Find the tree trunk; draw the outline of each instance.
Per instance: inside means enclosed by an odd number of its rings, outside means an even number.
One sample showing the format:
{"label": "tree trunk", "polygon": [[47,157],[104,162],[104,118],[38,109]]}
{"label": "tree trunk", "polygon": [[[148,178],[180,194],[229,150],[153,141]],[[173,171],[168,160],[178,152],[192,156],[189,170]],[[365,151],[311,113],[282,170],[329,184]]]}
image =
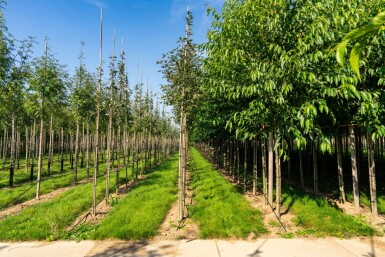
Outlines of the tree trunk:
{"label": "tree trunk", "polygon": [[368,157],[369,176],[370,190],[371,208],[372,216],[373,218],[377,218],[378,214],[376,188],[375,166],[374,151],[373,142],[370,134],[368,133],[367,137]]}
{"label": "tree trunk", "polygon": [[36,194],[36,200],[39,200],[40,198],[40,184],[42,168],[43,156],[43,147],[44,149],[43,140],[44,125],[43,114],[43,101],[41,104],[40,123],[40,129],[39,146],[38,165],[37,185]]}
{"label": "tree trunk", "polygon": [[281,164],[279,155],[279,151],[278,147],[275,151],[276,169],[276,214],[279,219],[281,215],[280,207],[281,205]]}
{"label": "tree trunk", "polygon": [[300,175],[301,187],[304,188],[305,186],[304,179],[303,164],[303,159],[302,150],[300,149],[298,149],[299,153],[299,159],[300,171]]}
{"label": "tree trunk", "polygon": [[13,113],[12,116],[12,121],[11,136],[10,155],[10,169],[9,186],[12,187],[13,187],[14,172],[15,164],[15,150],[16,146],[15,129],[15,118]]}
{"label": "tree trunk", "polygon": [[341,143],[340,133],[341,132],[337,131],[336,136],[337,159],[338,171],[339,186],[340,196],[340,201],[341,203],[345,203],[346,199],[344,187],[344,182],[343,171],[342,162]]}
{"label": "tree trunk", "polygon": [[78,170],[79,152],[79,132],[80,128],[79,121],[77,121],[76,128],[75,142],[74,165],[74,175],[73,184],[75,185],[77,182]]}
{"label": "tree trunk", "polygon": [[349,139],[349,143],[351,155],[352,176],[353,182],[353,188],[354,202],[356,214],[360,212],[359,192],[358,183],[357,165],[356,158],[356,142],[355,138],[354,127],[353,126],[349,126],[349,135],[350,133]]}
{"label": "tree trunk", "polygon": [[254,150],[253,153],[253,195],[256,195],[257,189],[257,184],[258,172],[257,174],[258,168],[258,157],[257,144],[257,140],[254,141],[253,150]]}
{"label": "tree trunk", "polygon": [[243,175],[244,187],[244,191],[246,194],[247,188],[247,160],[248,162],[247,155],[247,141],[245,141],[244,144],[244,165],[243,169],[244,177]]}
{"label": "tree trunk", "polygon": [[28,174],[29,164],[29,141],[30,143],[29,137],[28,126],[26,126],[25,143],[25,173]]}
{"label": "tree trunk", "polygon": [[266,141],[264,138],[262,146],[262,166],[263,184],[263,193],[265,197],[265,205],[269,204],[267,202],[268,185],[267,184],[267,172],[266,149]]}
{"label": "tree trunk", "polygon": [[119,192],[119,181],[120,163],[120,139],[121,141],[120,134],[120,126],[118,126],[118,135],[116,137],[116,142],[117,160],[116,178],[116,194],[120,193]]}
{"label": "tree trunk", "polygon": [[273,147],[274,149],[273,142],[274,144],[273,133],[269,131],[268,153],[268,200],[271,205],[273,204],[273,190],[274,184],[273,186],[274,180],[274,175],[273,177],[274,171],[274,159],[273,152],[274,154]]}
{"label": "tree trunk", "polygon": [[50,173],[52,158],[52,154],[51,156],[53,141],[52,129],[53,123],[53,117],[51,113],[50,119],[50,123],[49,134],[50,134],[49,141],[49,151],[47,171],[48,176],[50,176],[51,171]]}
{"label": "tree trunk", "polygon": [[5,170],[5,168],[7,156],[8,139],[8,131],[6,127],[4,130],[4,137],[3,141],[4,139],[3,148],[3,157],[2,166],[2,170]]}
{"label": "tree trunk", "polygon": [[314,189],[314,193],[317,194],[318,194],[318,163],[317,156],[317,144],[314,140],[313,143],[313,150],[312,148],[313,155],[313,171]]}
{"label": "tree trunk", "polygon": [[89,172],[90,166],[89,168],[90,158],[89,152],[90,148],[90,134],[89,125],[89,121],[87,121],[86,130],[86,169],[87,179],[89,176]]}

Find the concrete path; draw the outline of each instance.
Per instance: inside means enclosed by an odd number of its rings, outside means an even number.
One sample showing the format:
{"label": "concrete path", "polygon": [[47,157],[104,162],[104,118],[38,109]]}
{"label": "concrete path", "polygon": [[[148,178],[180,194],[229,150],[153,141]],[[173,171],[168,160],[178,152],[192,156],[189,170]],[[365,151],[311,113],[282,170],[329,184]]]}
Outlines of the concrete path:
{"label": "concrete path", "polygon": [[373,241],[364,242],[356,239],[344,240],[330,238],[326,239],[259,239],[253,242],[247,241],[200,240],[186,241],[141,241],[137,242],[113,241],[82,241],[78,243],[70,241],[64,241],[49,243],[42,242],[20,243],[0,243],[0,257],[50,257],[54,256],[67,257],[100,257],[104,256],[115,257],[140,257],[144,256],[153,257],[242,257],[328,257],[385,257],[385,240],[382,238],[376,240],[375,247]]}

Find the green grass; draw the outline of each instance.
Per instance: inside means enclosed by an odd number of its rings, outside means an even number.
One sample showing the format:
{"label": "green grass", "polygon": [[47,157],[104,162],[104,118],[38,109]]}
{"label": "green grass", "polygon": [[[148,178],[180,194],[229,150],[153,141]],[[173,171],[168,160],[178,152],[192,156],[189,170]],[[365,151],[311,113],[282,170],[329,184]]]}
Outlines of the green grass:
{"label": "green grass", "polygon": [[[16,204],[21,203],[34,198],[36,194],[36,181],[25,183],[18,186],[11,188],[0,188],[0,210],[10,207]],[[74,176],[73,171],[70,167],[69,162],[66,162],[64,166],[65,170],[70,170],[64,173],[59,173],[60,167],[60,162],[56,161],[51,170],[55,175],[47,176],[42,176],[40,192],[41,195],[51,192],[57,189],[72,185]],[[80,163],[79,161],[78,173],[77,177],[78,181],[87,178],[86,168],[80,168]],[[25,174],[23,169],[15,171],[15,176],[19,176],[21,178],[25,178]],[[121,183],[125,183],[123,176],[125,179],[125,168],[121,167],[120,175]],[[99,169],[101,176],[106,167],[106,163],[99,163]],[[6,174],[0,173],[3,181],[7,181],[9,173],[7,172]],[[115,183],[116,179],[115,180],[116,173],[112,171],[111,176],[111,183]],[[90,177],[92,177],[93,169],[93,161],[90,161]],[[131,176],[131,170],[132,164],[130,161],[129,165],[128,172]],[[115,168],[118,162],[115,159]],[[10,202],[11,201],[11,203],[4,207],[4,205]],[[124,161],[121,157],[121,165]],[[141,164],[139,162],[139,167]]]}
{"label": "green grass", "polygon": [[250,232],[254,232],[256,236],[267,232],[266,228],[264,227],[262,213],[258,210],[253,209],[244,197],[216,170],[212,166],[208,161],[204,159],[196,149],[192,148],[190,152],[192,162],[190,166],[192,181],[192,186],[195,194],[194,198],[196,205],[189,207],[191,217],[198,222],[200,230],[200,237],[205,238],[244,238],[248,236]]}
{"label": "green grass", "polygon": [[337,207],[330,204],[326,199],[289,187],[283,187],[282,203],[295,215],[294,222],[303,229],[296,233],[299,235],[313,235],[319,237],[332,236],[344,238],[355,236],[369,236],[378,234],[379,232],[367,224],[363,219],[345,214]]}
{"label": "green grass", "polygon": [[[29,207],[16,215],[8,217],[0,222],[0,240],[51,240],[58,239],[64,232],[66,227],[70,225],[79,215],[92,206],[92,187],[89,182],[88,184],[80,185],[73,189],[65,192],[57,197],[49,201]],[[106,178],[98,178],[97,197],[99,200],[103,198],[105,191],[104,183]]]}
{"label": "green grass", "polygon": [[128,239],[146,239],[155,236],[159,227],[163,221],[165,216],[173,203],[177,198],[177,188],[176,184],[178,172],[178,159],[176,154],[172,158],[166,161],[147,176],[145,180],[140,181],[137,186],[133,188],[127,196],[116,204],[110,214],[100,224],[96,226],[95,231],[92,236],[95,239],[105,239],[109,238]]}
{"label": "green grass", "polygon": [[[67,238],[71,235],[65,230],[76,218],[87,210],[92,206],[92,182],[77,186],[63,193],[51,200],[46,202],[34,205],[25,209],[16,215],[7,217],[0,222],[0,240],[14,240],[18,241],[22,240],[54,240],[62,238]],[[98,201],[104,197],[105,191],[105,177],[98,177],[97,196]],[[114,172],[111,176],[110,190],[114,189]],[[99,170],[104,170],[105,164],[101,164]],[[124,178],[121,178],[121,183],[124,183]],[[52,183],[53,179],[45,181]]]}

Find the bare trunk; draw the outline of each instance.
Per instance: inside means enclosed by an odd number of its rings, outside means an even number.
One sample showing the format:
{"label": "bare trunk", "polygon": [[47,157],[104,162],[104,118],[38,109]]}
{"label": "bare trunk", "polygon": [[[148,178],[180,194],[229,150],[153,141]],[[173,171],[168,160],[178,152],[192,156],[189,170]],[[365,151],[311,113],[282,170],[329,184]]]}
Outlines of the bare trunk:
{"label": "bare trunk", "polygon": [[268,200],[270,204],[273,204],[273,192],[274,184],[273,186],[274,180],[274,175],[273,177],[274,171],[274,165],[273,146],[273,133],[271,132],[269,133],[268,152]]}
{"label": "bare trunk", "polygon": [[257,140],[255,140],[253,150],[254,150],[253,153],[253,195],[256,195],[257,189],[257,181],[258,173],[257,175],[258,165],[258,155]]}
{"label": "bare trunk", "polygon": [[49,148],[48,165],[47,170],[48,176],[50,176],[50,172],[52,159],[52,150],[53,138],[52,131],[53,121],[53,117],[51,113],[50,120],[50,126],[49,131],[50,135],[49,140]]}
{"label": "bare trunk", "polygon": [[12,116],[12,121],[11,136],[10,155],[10,169],[9,186],[12,187],[13,187],[13,183],[15,163],[15,149],[16,145],[15,130],[15,118],[13,113]]}
{"label": "bare trunk", "polygon": [[[41,110],[40,119],[40,128],[39,145],[38,164],[37,184],[36,196],[36,200],[39,200],[40,198],[40,184],[42,168],[43,156],[43,147],[44,149],[43,140],[44,125],[43,114],[43,109]],[[43,107],[43,102],[42,105]],[[43,108],[42,106],[41,108]]]}
{"label": "bare trunk", "polygon": [[76,126],[75,144],[75,151],[74,156],[75,154],[74,167],[74,175],[73,184],[76,184],[77,182],[78,170],[79,152],[79,131],[80,127],[79,122],[78,120]]}
{"label": "bare trunk", "polygon": [[26,126],[25,144],[25,173],[28,174],[29,164],[29,137],[28,126]]}
{"label": "bare trunk", "polygon": [[375,166],[374,151],[373,142],[370,134],[368,133],[367,137],[368,157],[369,176],[370,190],[371,208],[372,216],[373,218],[377,218],[378,214],[377,202],[376,189],[376,185]]}
{"label": "bare trunk", "polygon": [[299,153],[299,159],[300,171],[300,175],[301,187],[304,188],[305,186],[304,180],[303,165],[303,159],[302,150],[300,149],[298,149]]}
{"label": "bare trunk", "polygon": [[90,136],[89,125],[89,121],[87,121],[86,136],[86,173],[88,178],[89,176],[89,169],[90,167],[89,168],[90,158],[89,152],[90,144]]}
{"label": "bare trunk", "polygon": [[313,156],[313,179],[314,184],[313,186],[315,195],[316,194],[318,194],[318,161],[317,156],[318,158],[317,151],[317,145],[316,141],[313,141],[313,150],[312,148]]}
{"label": "bare trunk", "polygon": [[351,155],[352,176],[353,182],[353,188],[354,202],[356,214],[360,212],[359,191],[358,184],[357,163],[356,158],[356,142],[355,138],[354,127],[353,126],[349,126],[349,143]]}
{"label": "bare trunk", "polygon": [[342,161],[341,144],[341,140],[339,131],[337,131],[336,138],[337,158],[338,172],[339,184],[340,198],[340,202],[345,204],[346,198],[344,187],[344,181],[343,174]]}
{"label": "bare trunk", "polygon": [[279,148],[275,149],[276,173],[276,214],[279,219],[281,215],[280,207],[281,205],[281,164],[279,154]]}

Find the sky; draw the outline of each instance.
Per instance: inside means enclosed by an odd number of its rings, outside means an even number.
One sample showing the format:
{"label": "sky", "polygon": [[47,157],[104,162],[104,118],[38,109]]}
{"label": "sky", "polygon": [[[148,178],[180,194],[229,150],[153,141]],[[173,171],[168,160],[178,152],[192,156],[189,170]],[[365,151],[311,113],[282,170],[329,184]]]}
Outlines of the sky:
{"label": "sky", "polygon": [[113,36],[114,29],[116,31],[115,56],[122,51],[122,38],[127,55],[129,77],[131,88],[137,82],[138,64],[143,72],[143,83],[149,82],[154,93],[160,91],[160,84],[166,83],[159,72],[160,67],[156,63],[164,54],[176,47],[178,38],[185,35],[185,18],[187,7],[193,12],[194,24],[192,29],[194,43],[200,43],[205,42],[206,34],[211,25],[210,17],[206,16],[206,3],[219,9],[223,4],[224,0],[6,0],[7,4],[4,11],[7,26],[10,33],[20,40],[25,39],[29,36],[33,36],[38,43],[34,48],[33,56],[42,56],[44,49],[44,38],[49,37],[48,45],[60,63],[66,65],[70,74],[74,73],[74,68],[80,64],[78,58],[81,47],[81,41],[85,42],[84,50],[85,64],[89,71],[96,72],[99,61],[99,30],[100,8],[103,7],[103,67],[105,74],[108,74],[109,58],[112,54]]}

